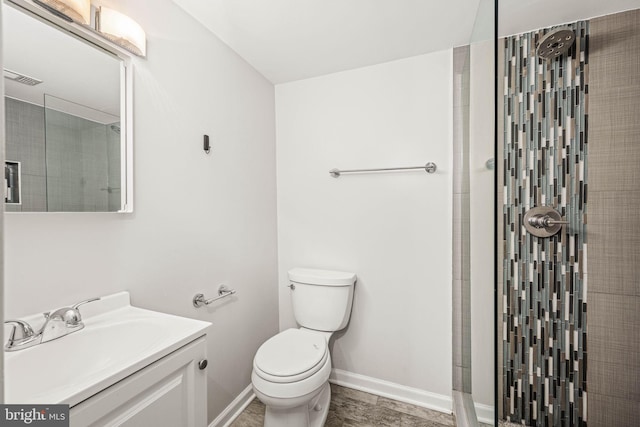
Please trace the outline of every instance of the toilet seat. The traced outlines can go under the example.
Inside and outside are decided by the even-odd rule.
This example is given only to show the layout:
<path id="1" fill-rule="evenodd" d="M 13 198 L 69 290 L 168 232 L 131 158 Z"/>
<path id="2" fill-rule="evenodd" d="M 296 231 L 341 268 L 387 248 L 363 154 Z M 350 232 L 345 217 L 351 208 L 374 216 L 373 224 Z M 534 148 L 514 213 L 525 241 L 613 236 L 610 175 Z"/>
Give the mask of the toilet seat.
<path id="1" fill-rule="evenodd" d="M 315 374 L 325 365 L 329 355 L 326 339 L 323 335 L 299 329 L 288 329 L 267 340 L 257 351 L 253 364 L 255 373 L 264 380 L 274 383 L 291 383 L 303 380 Z"/>

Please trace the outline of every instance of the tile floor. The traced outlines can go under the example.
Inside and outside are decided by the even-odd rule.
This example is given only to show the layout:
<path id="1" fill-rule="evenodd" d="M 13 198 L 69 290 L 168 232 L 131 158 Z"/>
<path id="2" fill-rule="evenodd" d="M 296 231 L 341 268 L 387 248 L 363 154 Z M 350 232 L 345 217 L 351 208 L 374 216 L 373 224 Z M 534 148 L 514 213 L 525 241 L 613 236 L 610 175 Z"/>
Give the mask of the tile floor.
<path id="1" fill-rule="evenodd" d="M 420 407 L 407 404 L 371 394 L 331 384 L 332 394 L 330 408 L 325 427 L 347 427 L 351 426 L 366 427 L 385 427 L 389 426 L 412 427 L 451 427 L 455 426 L 454 416 Z M 232 423 L 230 427 L 263 427 L 265 407 L 258 399 L 254 399 L 238 418 Z"/>

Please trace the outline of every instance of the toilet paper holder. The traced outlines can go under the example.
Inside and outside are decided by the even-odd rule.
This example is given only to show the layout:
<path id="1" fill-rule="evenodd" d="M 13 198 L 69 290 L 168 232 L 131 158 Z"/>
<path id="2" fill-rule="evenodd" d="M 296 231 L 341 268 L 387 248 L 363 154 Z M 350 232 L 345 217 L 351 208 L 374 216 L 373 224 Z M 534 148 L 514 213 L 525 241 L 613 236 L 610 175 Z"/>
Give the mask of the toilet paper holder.
<path id="1" fill-rule="evenodd" d="M 225 284 L 221 284 L 218 289 L 218 296 L 210 299 L 205 298 L 204 294 L 200 293 L 196 294 L 193 299 L 193 305 L 197 308 L 201 307 L 205 305 L 208 305 L 216 301 L 234 294 L 236 293 L 236 290 L 230 290 Z"/>

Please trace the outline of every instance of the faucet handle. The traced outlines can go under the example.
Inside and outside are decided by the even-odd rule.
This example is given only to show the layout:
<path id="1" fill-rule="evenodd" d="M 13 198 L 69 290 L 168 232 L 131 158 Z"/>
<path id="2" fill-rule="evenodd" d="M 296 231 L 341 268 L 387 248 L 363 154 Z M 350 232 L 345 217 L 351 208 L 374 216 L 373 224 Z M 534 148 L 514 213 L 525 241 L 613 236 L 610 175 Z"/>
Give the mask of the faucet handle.
<path id="1" fill-rule="evenodd" d="M 96 298 L 91 298 L 80 302 L 73 305 L 72 308 L 76 310 L 77 310 L 79 306 L 92 302 L 97 301 L 101 299 L 100 297 L 94 297 Z"/>
<path id="2" fill-rule="evenodd" d="M 82 317 L 78 308 L 82 305 L 92 302 L 97 301 L 101 299 L 100 297 L 94 297 L 96 298 L 91 298 L 80 302 L 75 304 L 71 307 L 75 312 L 75 316 L 73 316 L 77 319 L 72 323 L 76 324 L 82 320 Z"/>
<path id="3" fill-rule="evenodd" d="M 20 320 L 8 320 L 3 323 L 13 325 L 13 329 L 8 338 L 7 347 L 13 346 L 16 342 L 25 341 L 30 339 L 34 337 L 34 332 L 31 326 L 27 322 Z"/>

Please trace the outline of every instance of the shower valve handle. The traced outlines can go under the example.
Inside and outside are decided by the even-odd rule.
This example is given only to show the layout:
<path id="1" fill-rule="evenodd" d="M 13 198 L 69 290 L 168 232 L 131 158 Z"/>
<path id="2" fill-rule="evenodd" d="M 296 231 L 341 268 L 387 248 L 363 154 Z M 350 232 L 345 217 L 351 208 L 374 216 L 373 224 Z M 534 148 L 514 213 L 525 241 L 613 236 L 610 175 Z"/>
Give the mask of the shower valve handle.
<path id="1" fill-rule="evenodd" d="M 529 224 L 537 228 L 546 228 L 551 227 L 557 225 L 565 225 L 570 223 L 568 221 L 560 220 L 556 220 L 552 218 L 548 215 L 534 215 L 528 219 Z"/>
<path id="2" fill-rule="evenodd" d="M 523 225 L 529 233 L 537 237 L 545 238 L 550 237 L 561 231 L 563 225 L 569 224 L 569 222 L 563 219 L 561 213 L 549 206 L 540 206 L 532 208 L 525 213 L 523 220 Z"/>

